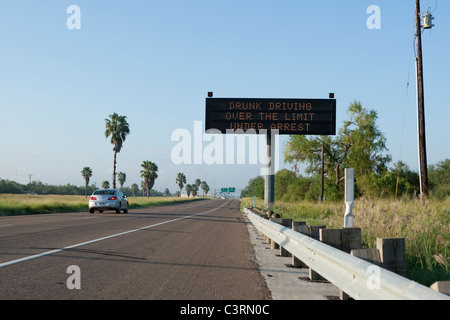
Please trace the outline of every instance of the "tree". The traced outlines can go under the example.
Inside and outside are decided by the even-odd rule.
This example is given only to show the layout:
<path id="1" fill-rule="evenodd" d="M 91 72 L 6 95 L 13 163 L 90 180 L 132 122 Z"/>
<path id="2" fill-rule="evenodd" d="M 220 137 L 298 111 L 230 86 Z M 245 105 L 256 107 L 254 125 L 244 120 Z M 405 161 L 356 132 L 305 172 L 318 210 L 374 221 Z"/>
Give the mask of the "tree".
<path id="1" fill-rule="evenodd" d="M 336 137 L 325 136 L 311 137 L 307 137 L 302 135 L 290 136 L 285 146 L 284 155 L 286 162 L 293 163 L 296 170 L 299 163 L 306 163 L 306 172 L 312 174 L 319 172 L 321 167 L 322 145 L 324 150 L 324 175 L 330 178 L 334 175 L 334 184 L 338 187 L 344 178 L 343 176 L 344 168 L 354 168 L 356 177 L 373 174 L 380 175 L 387 170 L 387 164 L 392 160 L 389 155 L 383 153 L 387 151 L 386 144 L 386 140 L 383 134 L 376 125 L 377 115 L 376 111 L 372 110 L 369 111 L 363 108 L 360 102 L 355 101 L 348 107 L 348 114 L 351 118 L 344 122 L 343 126 L 339 131 Z"/>
<path id="2" fill-rule="evenodd" d="M 170 195 L 170 190 L 167 188 L 165 188 L 163 195 L 165 197 L 171 196 Z"/>
<path id="3" fill-rule="evenodd" d="M 105 180 L 104 182 L 103 180 L 102 187 L 104 189 L 108 189 L 110 188 L 110 184 L 109 181 Z"/>
<path id="4" fill-rule="evenodd" d="M 185 186 L 185 189 L 188 197 L 190 197 L 190 194 L 192 190 L 192 185 L 188 184 Z"/>
<path id="5" fill-rule="evenodd" d="M 196 179 L 195 182 L 195 184 L 197 188 L 197 191 L 199 189 L 201 184 L 201 180 L 200 179 Z"/>
<path id="6" fill-rule="evenodd" d="M 195 197 L 197 196 L 198 188 L 196 183 L 195 183 L 191 185 L 191 192 L 194 198 Z"/>
<path id="7" fill-rule="evenodd" d="M 450 195 L 450 159 L 446 159 L 441 161 L 436 164 L 429 167 L 429 178 L 430 188 L 432 193 L 430 194 L 434 197 L 440 198 L 444 198 Z"/>
<path id="8" fill-rule="evenodd" d="M 135 183 L 134 182 L 131 186 L 131 191 L 133 195 L 133 197 L 135 197 L 137 192 L 139 191 L 139 188 L 137 184 Z"/>
<path id="9" fill-rule="evenodd" d="M 143 197 L 145 196 L 145 192 L 146 188 L 145 182 L 143 179 L 141 182 L 142 196 Z"/>
<path id="10" fill-rule="evenodd" d="M 288 194 L 288 189 L 289 187 L 293 182 L 296 178 L 296 176 L 294 172 L 290 171 L 287 169 L 282 169 L 275 174 L 275 182 L 274 180 L 275 189 L 274 187 L 275 193 L 275 198 L 276 200 L 280 200 L 285 196 Z"/>
<path id="11" fill-rule="evenodd" d="M 295 175 L 298 175 L 298 164 L 303 163 L 307 163 L 306 172 L 309 173 L 315 173 L 320 169 L 322 144 L 324 145 L 326 150 L 330 149 L 331 142 L 329 136 L 322 136 L 309 138 L 303 135 L 296 135 L 294 136 L 290 136 L 289 139 L 285 145 L 284 154 L 285 162 L 294 164 Z"/>
<path id="12" fill-rule="evenodd" d="M 201 183 L 201 188 L 203 191 L 203 196 L 207 195 L 207 194 L 210 189 L 209 185 L 204 181 L 202 182 Z"/>
<path id="13" fill-rule="evenodd" d="M 93 173 L 91 168 L 89 167 L 84 167 L 81 172 L 81 174 L 83 177 L 85 181 L 85 196 L 87 199 L 87 190 L 90 179 L 91 176 L 92 178 Z"/>
<path id="14" fill-rule="evenodd" d="M 389 155 L 383 154 L 387 150 L 386 143 L 386 139 L 383 134 L 376 125 L 377 116 L 377 112 L 373 110 L 369 111 L 363 108 L 360 102 L 355 101 L 349 106 L 348 113 L 350 116 L 350 120 L 344 122 L 344 126 L 340 131 L 338 137 L 338 144 L 347 147 L 347 153 L 345 159 L 345 163 L 346 167 L 355 169 L 355 175 L 361 175 L 373 172 L 377 174 L 381 174 L 387 170 L 387 164 L 392 160 Z"/>
<path id="15" fill-rule="evenodd" d="M 111 135 L 111 139 L 110 141 L 113 146 L 114 157 L 113 168 L 113 189 L 117 188 L 116 187 L 116 158 L 117 154 L 121 151 L 123 144 L 127 136 L 130 132 L 129 125 L 126 120 L 127 116 L 121 116 L 116 113 L 112 113 L 114 114 L 109 115 L 110 119 L 105 119 L 105 129 L 106 127 L 105 135 L 106 139 Z"/>
<path id="16" fill-rule="evenodd" d="M 450 159 L 444 159 L 436 164 L 429 166 L 430 185 L 434 187 L 441 185 L 448 185 L 450 182 Z"/>
<path id="17" fill-rule="evenodd" d="M 181 192 L 185 183 L 186 183 L 186 176 L 182 173 L 181 172 L 177 174 L 176 183 L 178 184 L 180 191 L 180 195 L 181 197 Z"/>
<path id="18" fill-rule="evenodd" d="M 264 177 L 260 176 L 257 177 L 249 180 L 248 185 L 248 194 L 251 198 L 252 197 L 255 195 L 259 198 L 264 198 L 264 184 L 265 182 Z"/>
<path id="19" fill-rule="evenodd" d="M 141 165 L 142 169 L 140 173 L 141 173 L 141 178 L 143 178 L 145 187 L 147 190 L 147 199 L 149 196 L 150 190 L 151 190 L 157 177 L 158 166 L 154 163 L 150 161 L 146 160 Z"/>
<path id="20" fill-rule="evenodd" d="M 399 161 L 394 164 L 394 167 L 390 170 L 394 183 L 396 183 L 398 178 L 398 188 L 397 192 L 399 196 L 404 193 L 412 195 L 414 191 L 418 189 L 419 185 L 419 174 L 411 170 L 407 164 L 401 161 Z M 394 190 L 394 187 L 391 189 Z"/>
<path id="21" fill-rule="evenodd" d="M 124 182 L 125 184 L 126 178 L 126 174 L 122 172 L 119 172 L 118 175 L 118 179 L 120 186 L 121 190 L 122 189 Z"/>

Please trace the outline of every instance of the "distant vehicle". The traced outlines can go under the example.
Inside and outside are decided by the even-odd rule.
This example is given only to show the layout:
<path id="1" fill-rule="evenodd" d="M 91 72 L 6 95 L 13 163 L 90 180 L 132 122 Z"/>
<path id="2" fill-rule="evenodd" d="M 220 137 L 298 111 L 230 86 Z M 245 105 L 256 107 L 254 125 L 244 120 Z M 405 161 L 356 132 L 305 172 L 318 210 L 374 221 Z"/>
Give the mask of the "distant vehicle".
<path id="1" fill-rule="evenodd" d="M 127 199 L 125 195 L 121 191 L 117 189 L 99 189 L 94 191 L 90 198 L 89 203 L 89 212 L 93 213 L 97 210 L 101 213 L 106 210 L 115 210 L 117 214 L 121 212 L 128 213 L 129 204 Z"/>

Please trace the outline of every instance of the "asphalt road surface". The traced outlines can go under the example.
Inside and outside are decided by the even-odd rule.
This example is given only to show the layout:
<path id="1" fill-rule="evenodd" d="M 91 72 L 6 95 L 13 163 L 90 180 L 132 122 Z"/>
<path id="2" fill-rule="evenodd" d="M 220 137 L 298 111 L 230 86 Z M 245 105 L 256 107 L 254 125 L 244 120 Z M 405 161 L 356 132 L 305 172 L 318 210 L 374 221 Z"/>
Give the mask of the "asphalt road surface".
<path id="1" fill-rule="evenodd" d="M 9 217 L 0 217 L 0 299 L 31 300 L 37 299 L 56 300 L 94 299 L 98 300 L 125 299 L 142 300 L 262 300 L 271 298 L 255 261 L 246 225 L 239 210 L 239 200 L 206 200 L 168 206 L 131 210 L 126 215 L 107 212 L 101 214 L 71 213 Z"/>

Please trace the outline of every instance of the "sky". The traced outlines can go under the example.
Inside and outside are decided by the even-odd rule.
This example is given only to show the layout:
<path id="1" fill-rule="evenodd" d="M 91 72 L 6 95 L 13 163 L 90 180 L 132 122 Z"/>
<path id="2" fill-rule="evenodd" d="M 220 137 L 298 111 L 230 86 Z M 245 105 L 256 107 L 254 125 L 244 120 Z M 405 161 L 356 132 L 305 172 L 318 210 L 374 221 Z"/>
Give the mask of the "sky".
<path id="1" fill-rule="evenodd" d="M 100 187 L 103 180 L 111 180 L 113 161 L 112 145 L 105 137 L 105 118 L 114 112 L 127 116 L 131 131 L 117 157 L 117 170 L 128 174 L 125 186 L 140 182 L 140 164 L 146 160 L 154 161 L 160 169 L 153 189 L 177 191 L 176 174 L 182 171 L 190 184 L 198 178 L 207 182 L 211 188 L 231 187 L 242 188 L 261 172 L 262 164 L 175 164 L 171 152 L 180 142 L 172 139 L 173 132 L 183 129 L 191 134 L 192 146 L 204 150 L 210 142 L 195 138 L 195 124 L 205 119 L 205 99 L 211 90 L 215 97 L 264 98 L 327 98 L 332 91 L 337 101 L 337 129 L 347 117 L 347 108 L 355 100 L 378 113 L 378 126 L 385 135 L 392 163 L 401 160 L 413 170 L 418 170 L 417 120 L 414 51 L 414 0 L 317 0 L 313 1 L 291 0 L 145 0 L 116 1 L 50 0 L 41 1 L 1 0 L 0 5 L 0 177 L 26 184 L 30 179 L 44 183 L 85 185 L 80 172 L 85 165 L 93 169 L 92 183 Z M 430 10 L 435 18 L 433 29 L 422 31 L 423 48 L 427 153 L 428 165 L 450 157 L 448 92 L 450 88 L 450 1 L 421 0 L 421 11 Z M 279 168 L 293 168 L 283 162 L 282 150 L 288 136 L 280 136 L 279 141 Z M 66 10 L 71 5 L 78 5 L 80 16 Z M 378 16 L 367 8 L 375 4 L 380 10 Z M 379 28 L 368 28 L 367 21 L 379 23 Z M 79 29 L 68 28 L 68 24 L 79 22 Z"/>

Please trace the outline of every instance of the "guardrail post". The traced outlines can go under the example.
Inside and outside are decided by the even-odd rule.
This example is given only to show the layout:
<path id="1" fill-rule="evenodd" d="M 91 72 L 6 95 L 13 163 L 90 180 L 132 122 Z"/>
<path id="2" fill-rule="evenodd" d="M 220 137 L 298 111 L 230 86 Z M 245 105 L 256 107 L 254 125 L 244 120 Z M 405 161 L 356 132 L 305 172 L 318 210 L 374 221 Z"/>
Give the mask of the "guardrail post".
<path id="1" fill-rule="evenodd" d="M 271 249 L 275 250 L 279 249 L 279 244 L 272 240 L 270 244 L 271 245 Z M 271 218 L 270 216 L 269 220 L 276 223 L 280 224 L 281 222 L 281 218 Z"/>
<path id="2" fill-rule="evenodd" d="M 361 228 L 343 228 L 342 231 L 342 250 L 348 253 L 349 253 L 354 249 L 361 249 L 361 243 L 362 239 L 361 232 Z"/>
<path id="3" fill-rule="evenodd" d="M 351 251 L 350 253 L 351 255 L 362 259 L 380 267 L 382 266 L 380 254 L 379 250 L 375 248 L 370 248 L 372 249 L 356 249 Z"/>
<path id="4" fill-rule="evenodd" d="M 350 255 L 354 256 L 369 262 L 380 267 L 381 267 L 381 261 L 380 254 L 378 249 L 353 249 L 355 250 L 351 250 Z M 343 300 L 347 300 L 349 299 L 349 295 L 343 291 L 341 289 L 340 291 L 340 299 Z"/>
<path id="5" fill-rule="evenodd" d="M 450 295 L 450 281 L 437 281 L 430 286 L 430 288 L 438 292 L 448 295 Z"/>
<path id="6" fill-rule="evenodd" d="M 250 210 L 245 209 L 251 222 L 260 230 L 266 234 L 271 234 L 274 240 L 282 242 L 292 254 L 302 257 L 308 264 L 321 271 L 319 272 L 337 287 L 348 292 L 353 298 L 358 299 L 372 300 L 375 299 L 399 299 L 422 300 L 450 300 L 450 297 L 422 285 L 392 272 L 388 271 L 384 268 L 379 268 L 378 275 L 367 271 L 375 265 L 362 260 L 316 240 L 309 239 L 305 236 L 286 228 L 270 222 L 254 214 Z M 376 285 L 378 289 L 374 290 L 369 285 L 370 282 Z"/>
<path id="7" fill-rule="evenodd" d="M 323 225 L 316 225 L 318 226 L 310 225 L 309 228 L 309 236 L 317 240 L 321 239 L 320 238 L 319 231 L 321 229 L 323 229 L 327 227 Z"/>
<path id="8" fill-rule="evenodd" d="M 263 234 L 263 237 L 266 242 L 266 243 L 270 245 L 271 244 L 271 240 L 268 236 Z"/>
<path id="9" fill-rule="evenodd" d="M 342 230 L 340 229 L 332 229 L 320 228 L 316 230 L 319 232 L 319 237 L 318 239 L 322 242 L 341 250 L 342 246 Z M 310 268 L 309 273 L 310 280 L 325 280 L 325 279 Z M 323 227 L 325 226 L 321 226 L 319 227 Z"/>
<path id="10" fill-rule="evenodd" d="M 292 256 L 290 252 L 289 252 L 280 245 L 280 256 L 284 257 L 288 257 Z M 281 225 L 282 225 L 286 227 L 292 227 L 292 219 L 281 219 Z"/>
<path id="11" fill-rule="evenodd" d="M 311 225 L 307 227 L 309 227 L 309 236 L 317 240 L 321 239 L 320 238 L 320 230 L 325 228 L 327 227 L 323 225 L 319 226 L 315 226 Z M 313 269 L 309 268 L 309 277 L 311 281 L 323 280 L 325 278 L 321 277 L 317 272 L 316 273 Z"/>
<path id="12" fill-rule="evenodd" d="M 309 229 L 305 222 L 303 221 L 292 221 L 292 230 L 301 233 L 305 235 L 308 235 L 309 233 Z M 307 268 L 308 266 L 299 259 L 293 255 L 292 256 L 292 266 L 298 268 Z"/>
<path id="13" fill-rule="evenodd" d="M 380 253 L 382 267 L 400 275 L 405 276 L 406 272 L 405 261 L 405 238 L 377 238 L 376 246 Z"/>
<path id="14" fill-rule="evenodd" d="M 342 250 L 342 230 L 340 229 L 320 229 L 319 232 L 319 237 L 320 241 L 321 241 L 336 248 L 340 250 Z"/>
<path id="15" fill-rule="evenodd" d="M 342 250 L 348 253 L 349 253 L 353 250 L 361 249 L 361 240 L 362 242 L 361 229 L 359 228 L 348 227 L 342 229 Z M 340 291 L 340 299 L 343 300 L 347 300 L 349 299 L 349 295 L 343 291 L 341 289 Z"/>
<path id="16" fill-rule="evenodd" d="M 361 228 L 345 228 L 343 229 L 319 229 L 319 240 L 337 249 L 342 250 L 348 253 L 353 249 L 361 249 Z M 344 291 L 340 290 L 340 300 L 348 300 L 349 296 Z M 310 277 L 312 281 L 311 273 L 318 281 L 321 277 L 313 273 L 315 272 L 310 270 Z"/>

